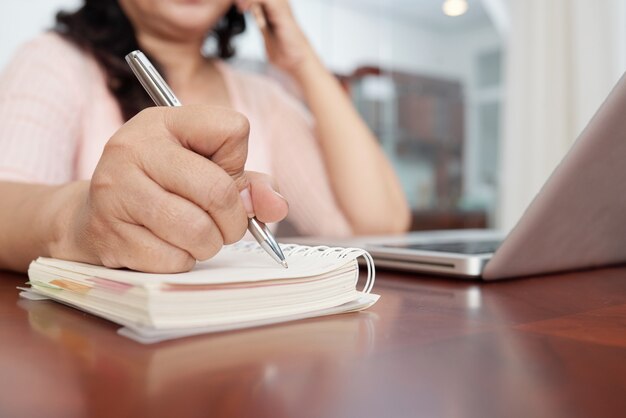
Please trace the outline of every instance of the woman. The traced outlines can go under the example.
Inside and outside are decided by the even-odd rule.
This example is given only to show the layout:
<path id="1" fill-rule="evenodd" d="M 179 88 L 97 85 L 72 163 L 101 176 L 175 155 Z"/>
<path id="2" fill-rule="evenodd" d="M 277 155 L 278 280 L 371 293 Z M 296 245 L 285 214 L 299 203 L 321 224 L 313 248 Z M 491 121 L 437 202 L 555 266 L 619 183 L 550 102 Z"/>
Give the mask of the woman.
<path id="1" fill-rule="evenodd" d="M 222 245 L 239 239 L 245 230 L 245 213 L 254 211 L 261 220 L 269 222 L 284 218 L 287 203 L 272 191 L 271 180 L 261 175 L 243 173 L 243 162 L 247 168 L 272 174 L 282 195 L 288 200 L 290 221 L 304 234 L 337 235 L 395 232 L 406 230 L 410 216 L 399 183 L 375 140 L 332 75 L 323 66 L 294 19 L 287 0 L 87 0 L 79 12 L 59 15 L 57 33 L 45 34 L 24 47 L 0 79 L 0 177 L 0 228 L 8 232 L 0 238 L 0 267 L 23 270 L 34 256 L 43 255 L 148 271 L 180 271 L 191 268 L 196 259 L 210 258 Z M 266 22 L 263 31 L 269 61 L 289 74 L 301 89 L 311 114 L 268 79 L 235 71 L 221 61 L 204 57 L 200 51 L 211 28 L 217 34 L 220 57 L 231 56 L 230 38 L 243 29 L 239 13 L 259 7 Z M 125 54 L 139 47 L 157 64 L 184 105 L 213 105 L 175 109 L 152 109 L 128 120 L 151 103 L 122 60 Z M 242 113 L 250 122 L 249 139 L 247 124 L 235 111 Z"/>

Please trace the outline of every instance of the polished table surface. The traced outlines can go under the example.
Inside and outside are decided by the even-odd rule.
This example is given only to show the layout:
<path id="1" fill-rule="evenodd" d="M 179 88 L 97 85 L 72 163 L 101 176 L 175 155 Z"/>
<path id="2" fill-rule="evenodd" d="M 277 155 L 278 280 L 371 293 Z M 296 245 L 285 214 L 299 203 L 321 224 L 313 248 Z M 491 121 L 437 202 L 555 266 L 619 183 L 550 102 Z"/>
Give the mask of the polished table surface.
<path id="1" fill-rule="evenodd" d="M 146 347 L 117 335 L 114 324 L 49 301 L 39 302 L 20 300 L 16 287 L 26 281 L 26 276 L 0 272 L 0 417 L 297 417 L 626 417 L 626 267 L 494 283 L 466 282 L 380 271 L 374 290 L 383 297 L 368 311 L 242 331 L 200 336 Z"/>

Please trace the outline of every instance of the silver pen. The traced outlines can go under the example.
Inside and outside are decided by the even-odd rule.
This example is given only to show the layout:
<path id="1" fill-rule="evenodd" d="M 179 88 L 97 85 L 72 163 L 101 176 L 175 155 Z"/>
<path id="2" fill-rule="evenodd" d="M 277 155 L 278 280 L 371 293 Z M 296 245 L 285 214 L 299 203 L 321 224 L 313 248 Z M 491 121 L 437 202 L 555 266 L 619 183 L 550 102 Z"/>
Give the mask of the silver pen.
<path id="1" fill-rule="evenodd" d="M 181 106 L 181 103 L 155 68 L 141 51 L 136 50 L 126 55 L 126 60 L 133 72 L 156 105 L 161 106 Z M 288 266 L 283 253 L 280 247 L 270 231 L 265 224 L 253 217 L 248 219 L 248 229 L 253 236 L 264 250 L 276 261 L 287 269 Z"/>

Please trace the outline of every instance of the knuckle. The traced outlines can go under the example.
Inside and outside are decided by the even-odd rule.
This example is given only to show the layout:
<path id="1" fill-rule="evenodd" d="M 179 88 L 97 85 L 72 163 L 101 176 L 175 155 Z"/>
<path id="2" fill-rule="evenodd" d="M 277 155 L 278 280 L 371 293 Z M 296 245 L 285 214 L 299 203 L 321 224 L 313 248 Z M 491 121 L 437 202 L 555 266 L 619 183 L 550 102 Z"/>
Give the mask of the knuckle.
<path id="1" fill-rule="evenodd" d="M 224 244 L 224 241 L 220 232 L 214 228 L 209 235 L 204 237 L 203 247 L 198 251 L 197 258 L 202 261 L 209 259 L 216 255 L 221 249 Z"/>
<path id="2" fill-rule="evenodd" d="M 226 227 L 223 233 L 224 237 L 224 244 L 231 244 L 239 241 L 246 233 L 248 224 L 245 214 L 242 219 L 238 219 L 230 225 Z"/>
<path id="3" fill-rule="evenodd" d="M 97 170 L 92 178 L 90 182 L 89 189 L 90 195 L 93 196 L 98 194 L 104 191 L 110 190 L 114 188 L 116 183 L 115 173 L 111 171 L 107 170 Z"/>
<path id="4" fill-rule="evenodd" d="M 139 270 L 166 273 L 175 273 L 188 271 L 195 265 L 195 260 L 190 254 L 183 250 L 175 247 L 166 248 L 158 247 L 148 247 L 143 249 L 140 254 L 133 254 L 133 261 L 139 264 Z"/>
<path id="5" fill-rule="evenodd" d="M 114 254 L 111 253 L 107 251 L 104 252 L 99 255 L 99 258 L 101 262 L 102 266 L 109 268 L 119 268 L 124 267 L 117 259 Z"/>
<path id="6" fill-rule="evenodd" d="M 136 135 L 130 133 L 128 134 L 122 132 L 117 134 L 113 137 L 105 144 L 99 165 L 108 168 L 113 167 L 117 167 L 130 161 L 138 161 L 142 155 L 141 144 L 135 140 Z M 110 170 L 113 171 L 120 171 L 118 170 Z"/>
<path id="7" fill-rule="evenodd" d="M 234 207 L 237 203 L 239 199 L 239 191 L 235 182 L 229 176 L 220 176 L 214 179 L 213 183 L 211 184 L 207 198 L 207 207 L 204 209 L 211 213 L 220 213 L 228 210 Z"/>
<path id="8" fill-rule="evenodd" d="M 197 216 L 187 222 L 186 221 L 188 237 L 194 244 L 198 244 L 202 243 L 207 240 L 207 237 L 211 234 L 214 227 L 208 216 Z"/>
<path id="9" fill-rule="evenodd" d="M 250 131 L 250 123 L 247 117 L 242 114 L 238 112 L 233 112 L 230 123 L 231 135 L 234 139 L 245 141 L 248 139 Z"/>
<path id="10" fill-rule="evenodd" d="M 247 158 L 247 150 L 245 146 L 237 146 L 230 150 L 226 155 L 222 154 L 219 158 L 219 166 L 230 175 L 234 177 L 240 177 L 245 165 Z"/>
<path id="11" fill-rule="evenodd" d="M 156 193 L 155 195 L 150 197 L 150 202 L 147 202 L 143 207 L 146 215 L 154 225 L 175 225 L 179 224 L 185 220 L 184 214 L 177 205 L 171 204 L 169 196 L 163 193 Z"/>
<path id="12" fill-rule="evenodd" d="M 166 266 L 164 266 L 164 270 L 166 270 L 169 272 L 183 272 L 191 270 L 195 266 L 196 260 L 188 254 L 181 250 L 175 253 L 170 255 L 166 260 Z"/>
<path id="13" fill-rule="evenodd" d="M 151 113 L 148 113 L 147 116 L 154 119 L 159 121 L 165 128 L 169 132 L 174 131 L 175 123 L 175 116 L 174 118 L 175 112 L 170 108 L 165 108 L 154 107 L 146 110 L 151 110 Z"/>
<path id="14" fill-rule="evenodd" d="M 127 153 L 131 148 L 131 142 L 126 140 L 125 141 L 125 137 L 124 132 L 120 130 L 120 132 L 116 134 L 108 140 L 103 149 L 103 157 L 107 156 L 116 155 L 123 155 Z"/>
<path id="15" fill-rule="evenodd" d="M 199 217 L 192 221 L 186 223 L 184 232 L 186 244 L 185 247 L 188 248 L 191 254 L 200 260 L 208 259 L 212 255 L 214 250 L 213 237 L 217 229 L 208 216 Z"/>
<path id="16" fill-rule="evenodd" d="M 144 120 L 142 119 L 152 120 L 164 117 L 162 116 L 168 112 L 163 112 L 163 109 L 156 106 L 150 106 L 145 108 L 138 113 L 133 119 L 138 120 Z"/>

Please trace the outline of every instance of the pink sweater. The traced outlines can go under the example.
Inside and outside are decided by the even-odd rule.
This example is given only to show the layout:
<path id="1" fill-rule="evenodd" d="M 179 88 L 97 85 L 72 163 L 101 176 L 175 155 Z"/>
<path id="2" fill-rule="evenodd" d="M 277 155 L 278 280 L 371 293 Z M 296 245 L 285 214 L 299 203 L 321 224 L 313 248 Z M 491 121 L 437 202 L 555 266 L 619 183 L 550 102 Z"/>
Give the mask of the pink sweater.
<path id="1" fill-rule="evenodd" d="M 24 45 L 0 76 L 0 179 L 4 180 L 56 184 L 90 178 L 101 155 L 104 145 L 123 122 L 117 102 L 107 89 L 103 72 L 93 58 L 56 34 L 46 33 Z M 269 173 L 277 179 L 281 192 L 290 203 L 289 221 L 303 234 L 328 235 L 349 235 L 350 228 L 333 195 L 320 150 L 314 134 L 314 123 L 307 110 L 276 83 L 266 77 L 239 72 L 221 61 L 218 66 L 226 82 L 232 106 L 250 119 L 249 154 L 245 169 Z"/>

